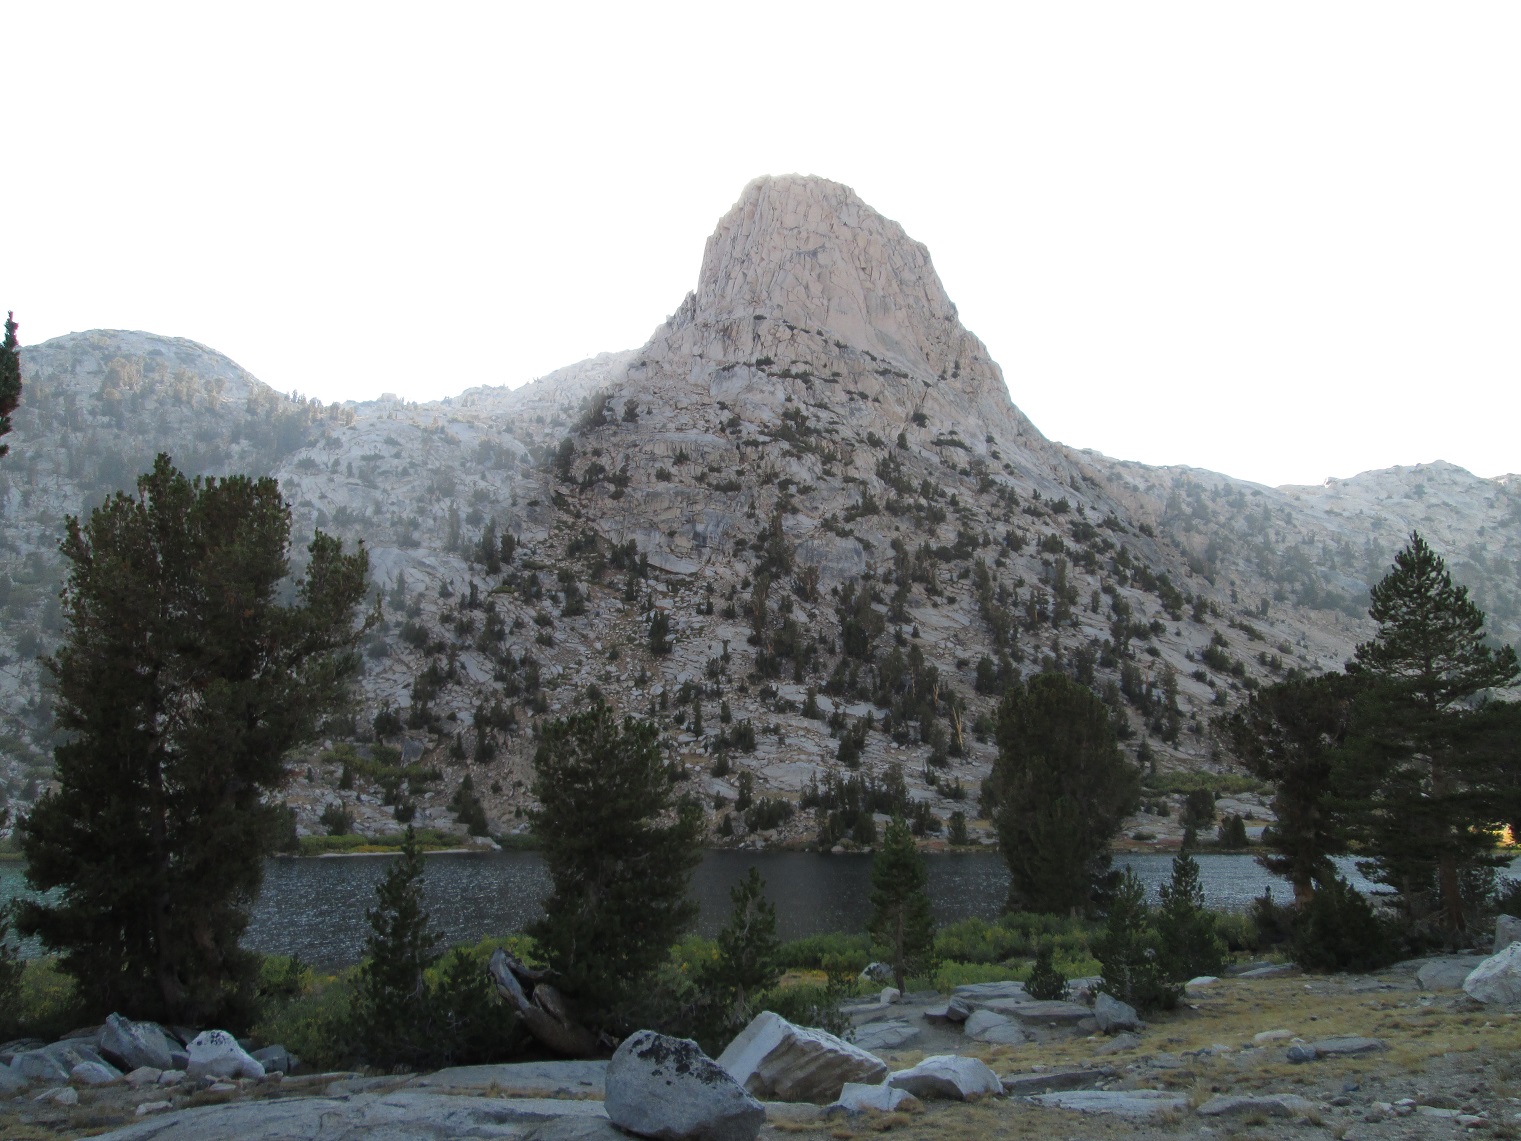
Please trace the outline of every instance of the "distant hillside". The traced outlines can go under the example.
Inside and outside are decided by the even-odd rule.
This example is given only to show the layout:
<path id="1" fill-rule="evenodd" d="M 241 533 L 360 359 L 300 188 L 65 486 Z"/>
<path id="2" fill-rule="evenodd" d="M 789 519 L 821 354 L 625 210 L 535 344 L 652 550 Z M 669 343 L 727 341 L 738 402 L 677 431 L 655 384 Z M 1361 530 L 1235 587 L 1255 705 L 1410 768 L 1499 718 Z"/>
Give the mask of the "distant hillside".
<path id="1" fill-rule="evenodd" d="M 843 842 L 859 813 L 897 805 L 934 828 L 959 809 L 975 818 L 977 791 L 995 753 L 988 734 L 996 692 L 1016 673 L 1058 667 L 1090 685 L 1119 713 L 1127 750 L 1159 770 L 1225 767 L 1209 723 L 1252 687 L 1288 673 L 1338 666 L 1369 631 L 1363 600 L 1413 526 L 1450 558 L 1508 641 L 1521 634 L 1521 493 L 1513 476 L 1484 481 L 1446 463 L 1369 473 L 1316 488 L 1266 488 L 1195 469 L 1154 469 L 1051 443 L 1012 404 L 1000 369 L 959 321 L 925 250 L 842 185 L 792 177 L 755 181 L 709 239 L 697 288 L 640 349 L 584 361 L 516 389 L 478 388 L 429 405 L 389 401 L 330 407 L 279 395 L 209 348 L 151 334 L 95 331 L 24 349 L 26 392 L 0 478 L 5 523 L 0 583 L 5 791 L 23 812 L 46 775 L 50 716 L 35 657 L 57 639 L 60 521 L 129 483 L 163 449 L 188 471 L 275 473 L 292 502 L 302 539 L 315 525 L 368 545 L 387 621 L 367 646 L 361 706 L 331 734 L 365 744 L 378 713 L 405 754 L 441 771 L 433 792 L 418 794 L 419 823 L 451 823 L 450 794 L 468 771 L 497 832 L 522 826 L 535 718 L 576 708 L 594 689 L 622 710 L 655 716 L 709 806 L 714 839 L 735 843 L 812 841 L 821 824 Z M 371 832 L 401 827 L 373 788 L 337 789 L 335 760 L 298 765 L 289 796 L 308 832 L 324 805 L 341 799 Z M 657 613 L 670 625 L 670 653 L 652 653 L 650 629 Z"/>

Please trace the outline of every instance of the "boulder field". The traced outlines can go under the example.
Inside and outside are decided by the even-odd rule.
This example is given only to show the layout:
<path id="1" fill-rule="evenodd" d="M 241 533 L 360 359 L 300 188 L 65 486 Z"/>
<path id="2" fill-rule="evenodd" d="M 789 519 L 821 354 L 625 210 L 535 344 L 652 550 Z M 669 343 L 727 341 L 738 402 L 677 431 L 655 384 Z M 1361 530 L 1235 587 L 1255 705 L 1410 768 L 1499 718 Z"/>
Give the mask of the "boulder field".
<path id="1" fill-rule="evenodd" d="M 1016 981 L 960 987 L 952 995 L 889 992 L 846 1009 L 852 1027 L 843 1037 L 793 1025 L 771 1012 L 760 1015 L 714 1060 L 689 1041 L 644 1031 L 625 1040 L 611 1061 L 545 1061 L 453 1068 L 425 1074 L 308 1073 L 278 1045 L 256 1050 L 218 1031 L 192 1035 L 120 1018 L 56 1043 L 17 1042 L 0 1047 L 0 1136 L 110 1137 L 115 1141 L 175 1141 L 520 1138 L 526 1141 L 609 1141 L 636 1136 L 672 1141 L 739 1141 L 794 1132 L 838 1139 L 861 1128 L 931 1137 L 969 1131 L 1047 1130 L 1057 1135 L 1191 1136 L 1249 1126 L 1267 1141 L 1312 1136 L 1305 1129 L 1328 1130 L 1342 1141 L 1420 1138 L 1510 1128 L 1512 1083 L 1521 1080 L 1521 1009 L 1473 995 L 1506 976 L 1515 946 L 1508 945 L 1455 981 L 1440 959 L 1415 960 L 1367 976 L 1311 976 L 1291 969 L 1195 981 L 1179 1010 L 1141 1018 L 1118 1008 L 1092 980 L 1072 980 L 1073 1004 L 1035 1003 Z M 983 1012 L 1021 1029 L 1022 1040 L 1004 1044 L 976 1036 Z M 904 1044 L 872 1051 L 860 1040 L 890 1022 L 908 1036 Z M 150 1065 L 125 1048 L 168 1051 L 171 1069 Z M 1111 1015 L 1107 1034 L 1095 1014 L 1102 1007 Z"/>

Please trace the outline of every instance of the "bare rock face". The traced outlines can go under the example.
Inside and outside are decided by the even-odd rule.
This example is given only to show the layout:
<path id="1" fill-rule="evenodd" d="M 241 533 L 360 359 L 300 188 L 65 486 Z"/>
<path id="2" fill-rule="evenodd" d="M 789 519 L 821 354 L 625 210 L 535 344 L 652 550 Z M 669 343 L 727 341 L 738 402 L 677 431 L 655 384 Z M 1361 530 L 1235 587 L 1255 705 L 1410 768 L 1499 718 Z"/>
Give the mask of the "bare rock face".
<path id="1" fill-rule="evenodd" d="M 752 1095 L 767 1100 L 826 1104 L 836 1099 L 847 1082 L 874 1086 L 887 1078 L 888 1066 L 872 1054 L 825 1031 L 799 1027 L 768 1010 L 757 1016 L 728 1046 L 716 1061 Z"/>

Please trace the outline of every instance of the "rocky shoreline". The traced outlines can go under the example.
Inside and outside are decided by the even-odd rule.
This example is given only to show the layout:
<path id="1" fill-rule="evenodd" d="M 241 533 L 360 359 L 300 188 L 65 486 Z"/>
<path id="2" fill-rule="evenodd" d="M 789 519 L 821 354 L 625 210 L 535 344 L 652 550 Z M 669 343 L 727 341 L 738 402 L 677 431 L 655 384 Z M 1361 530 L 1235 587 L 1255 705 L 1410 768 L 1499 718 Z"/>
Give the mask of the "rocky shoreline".
<path id="1" fill-rule="evenodd" d="M 847 1007 L 852 1043 L 763 1014 L 717 1061 L 687 1059 L 723 1087 L 728 1125 L 639 1126 L 644 1136 L 737 1138 L 814 1132 L 840 1141 L 873 1130 L 936 1138 L 1030 1131 L 1157 1137 L 1251 1129 L 1255 1137 L 1326 1135 L 1336 1140 L 1443 1137 L 1475 1131 L 1511 1137 L 1521 1104 L 1510 1095 L 1521 1072 L 1521 945 L 1508 945 L 1494 955 L 1441 956 L 1409 961 L 1369 975 L 1311 976 L 1285 965 L 1259 965 L 1234 977 L 1194 980 L 1180 1009 L 1147 1021 L 1096 990 L 1096 980 L 1073 980 L 1072 1002 L 1035 1002 L 1014 982 L 960 986 L 950 995 L 885 991 Z M 9 1137 L 105 1135 L 117 1139 L 283 1139 L 491 1137 L 610 1140 L 630 1136 L 608 1061 L 528 1062 L 454 1068 L 429 1074 L 306 1073 L 276 1046 L 249 1056 L 228 1036 L 202 1034 L 191 1042 L 178 1077 L 97 1074 L 89 1066 L 65 1083 L 19 1078 L 38 1052 L 93 1051 L 123 1060 L 123 1041 L 154 1043 L 114 1022 L 61 1044 L 11 1053 L 0 1080 L 10 1079 L 9 1100 L 0 1103 L 0 1132 Z M 693 1100 L 667 1097 L 670 1114 L 691 1114 Z"/>

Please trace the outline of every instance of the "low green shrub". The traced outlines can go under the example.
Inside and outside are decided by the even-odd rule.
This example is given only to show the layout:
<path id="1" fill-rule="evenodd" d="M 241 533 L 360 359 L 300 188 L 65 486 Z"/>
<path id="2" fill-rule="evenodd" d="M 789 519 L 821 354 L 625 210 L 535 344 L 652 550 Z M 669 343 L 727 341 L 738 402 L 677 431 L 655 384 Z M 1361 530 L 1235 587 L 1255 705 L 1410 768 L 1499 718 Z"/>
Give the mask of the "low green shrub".
<path id="1" fill-rule="evenodd" d="M 60 969 L 56 955 L 21 961 L 22 968 L 16 994 L 16 1008 L 0 1019 L 6 1025 L 0 1029 L 7 1037 L 35 1037 L 53 1041 L 69 1030 L 90 1022 L 95 1013 L 84 1008 L 77 993 L 74 979 Z"/>
<path id="2" fill-rule="evenodd" d="M 967 963 L 997 963 L 1017 959 L 1033 959 L 1041 945 L 1049 944 L 1057 960 L 1087 959 L 1091 939 L 1099 928 L 1094 922 L 1065 916 L 1013 913 L 1004 915 L 992 922 L 974 917 L 944 926 L 937 935 L 936 952 L 941 958 Z"/>
<path id="3" fill-rule="evenodd" d="M 835 932 L 804 937 L 782 943 L 777 954 L 777 961 L 784 969 L 826 970 L 825 960 L 831 956 L 856 956 L 861 958 L 863 968 L 872 951 L 869 937 L 862 933 L 843 933 Z"/>

